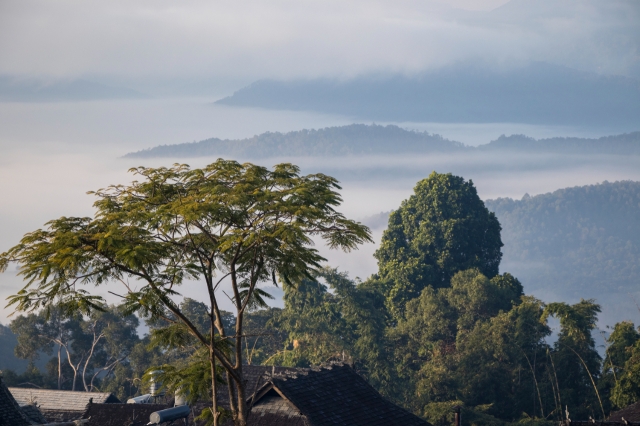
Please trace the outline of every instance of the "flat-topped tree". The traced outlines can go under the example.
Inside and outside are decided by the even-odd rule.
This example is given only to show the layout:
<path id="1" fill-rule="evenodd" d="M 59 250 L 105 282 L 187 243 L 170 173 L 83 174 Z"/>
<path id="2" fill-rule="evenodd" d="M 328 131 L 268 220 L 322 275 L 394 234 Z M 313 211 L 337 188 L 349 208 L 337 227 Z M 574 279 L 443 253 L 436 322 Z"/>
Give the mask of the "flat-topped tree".
<path id="1" fill-rule="evenodd" d="M 199 341 L 208 351 L 212 373 L 218 363 L 225 371 L 229 389 L 231 414 L 236 425 L 246 425 L 249 410 L 243 372 L 243 317 L 256 296 L 258 282 L 271 281 L 290 285 L 307 276 L 325 260 L 313 246 L 313 236 L 323 237 L 329 247 L 348 251 L 371 239 L 369 228 L 343 216 L 334 209 L 341 203 L 338 183 L 334 178 L 320 174 L 301 176 L 298 167 L 290 164 L 278 164 L 271 170 L 248 163 L 244 164 L 221 159 L 201 169 L 177 164 L 169 168 L 133 168 L 133 172 L 143 178 L 128 185 L 116 185 L 94 192 L 96 212 L 93 218 L 62 217 L 47 223 L 48 227 L 26 234 L 19 244 L 0 256 L 0 270 L 5 270 L 9 262 L 17 262 L 27 285 L 9 301 L 19 311 L 32 311 L 58 304 L 70 311 L 79 310 L 86 312 L 100 308 L 103 299 L 87 291 L 86 287 L 104 285 L 123 295 L 124 303 L 130 312 L 165 320 L 174 327 L 180 327 Z M 199 286 L 206 289 L 209 321 L 205 330 L 191 321 L 181 310 L 177 302 L 179 285 Z M 219 306 L 220 284 L 228 281 L 235 310 L 235 328 L 233 336 L 225 332 Z M 213 412 L 218 413 L 215 374 L 211 374 Z M 220 341 L 230 342 L 231 350 L 223 350 Z"/>

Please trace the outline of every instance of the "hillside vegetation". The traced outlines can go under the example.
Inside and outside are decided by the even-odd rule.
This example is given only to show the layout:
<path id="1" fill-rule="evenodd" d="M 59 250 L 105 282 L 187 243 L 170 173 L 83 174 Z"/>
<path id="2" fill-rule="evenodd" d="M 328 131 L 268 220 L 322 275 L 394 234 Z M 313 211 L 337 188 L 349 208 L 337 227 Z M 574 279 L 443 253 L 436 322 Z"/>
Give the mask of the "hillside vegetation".
<path id="1" fill-rule="evenodd" d="M 386 126 L 374 125 L 353 124 L 347 126 L 326 128 L 317 130 L 302 130 L 285 133 L 275 132 L 267 132 L 247 139 L 235 140 L 212 138 L 198 142 L 173 145 L 165 145 L 129 154 L 124 157 L 146 158 L 151 157 L 179 157 L 184 156 L 195 157 L 220 155 L 225 156 L 245 156 L 256 158 L 287 156 L 321 156 L 383 154 L 395 153 L 399 150 L 406 152 L 424 153 L 435 152 L 451 152 L 466 148 L 462 143 L 447 140 L 438 135 L 405 130 L 393 125 Z"/>
<path id="2" fill-rule="evenodd" d="M 476 148 L 480 151 L 485 151 L 546 153 L 575 154 L 602 154 L 625 155 L 640 155 L 640 132 L 632 132 L 626 134 L 607 136 L 595 139 L 580 138 L 574 137 L 557 137 L 541 139 L 537 140 L 533 138 L 522 135 L 501 136 L 496 140 Z"/>
<path id="3" fill-rule="evenodd" d="M 524 152 L 578 154 L 607 154 L 636 155 L 640 154 L 640 132 L 604 137 L 597 139 L 575 138 L 550 138 L 537 140 L 523 135 L 502 136 L 495 141 L 478 147 L 472 147 L 446 139 L 439 135 L 403 129 L 394 125 L 375 125 L 353 124 L 339 127 L 331 127 L 315 130 L 302 130 L 285 133 L 268 132 L 245 139 L 236 140 L 212 138 L 197 142 L 160 146 L 124 155 L 129 158 L 230 156 L 251 158 L 324 156 L 414 154 L 476 152 Z"/>
<path id="4" fill-rule="evenodd" d="M 525 284 L 526 289 L 535 293 L 540 289 L 552 289 L 557 294 L 569 297 L 605 297 L 612 292 L 625 294 L 636 291 L 640 282 L 640 182 L 624 181 L 561 189 L 551 193 L 531 197 L 526 195 L 520 200 L 505 198 L 485 201 L 486 206 L 496 214 L 503 228 L 502 237 L 504 244 L 503 267 L 516 274 Z"/>

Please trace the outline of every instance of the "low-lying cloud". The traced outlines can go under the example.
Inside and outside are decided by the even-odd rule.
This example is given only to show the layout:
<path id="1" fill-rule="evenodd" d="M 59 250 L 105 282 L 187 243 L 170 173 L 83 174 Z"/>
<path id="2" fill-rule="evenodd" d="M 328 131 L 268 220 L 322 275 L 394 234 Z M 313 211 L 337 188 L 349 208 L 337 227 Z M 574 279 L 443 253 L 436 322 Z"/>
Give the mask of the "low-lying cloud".
<path id="1" fill-rule="evenodd" d="M 545 61 L 591 71 L 640 77 L 640 8 L 635 0 L 569 0 L 561 2 L 550 0 L 521 0 L 391 1 L 387 0 L 342 2 L 334 0 L 295 2 L 290 0 L 225 2 L 190 1 L 186 2 L 113 0 L 108 2 L 69 0 L 50 2 L 43 0 L 8 0 L 0 4 L 0 74 L 62 77 L 95 76 L 133 81 L 180 79 L 184 80 L 281 78 L 348 77 L 373 72 L 410 74 L 460 61 L 483 62 L 498 66 L 510 66 L 520 62 Z"/>

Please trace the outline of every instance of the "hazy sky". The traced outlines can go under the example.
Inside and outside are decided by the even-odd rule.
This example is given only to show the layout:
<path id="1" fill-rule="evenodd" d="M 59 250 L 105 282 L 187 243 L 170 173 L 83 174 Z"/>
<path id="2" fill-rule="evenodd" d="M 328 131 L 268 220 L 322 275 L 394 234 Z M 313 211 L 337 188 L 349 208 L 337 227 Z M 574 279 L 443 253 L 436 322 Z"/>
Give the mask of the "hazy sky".
<path id="1" fill-rule="evenodd" d="M 470 61 L 502 66 L 540 60 L 598 72 L 640 76 L 640 3 L 636 0 L 502 0 L 260 0 L 237 1 L 186 0 L 181 2 L 161 0 L 3 0 L 0 4 L 0 74 L 64 77 L 90 76 L 100 79 L 119 79 L 126 82 L 174 79 L 188 83 L 190 79 L 212 79 L 246 81 L 264 77 L 279 78 L 329 76 L 345 77 L 372 72 L 413 72 L 461 61 Z"/>

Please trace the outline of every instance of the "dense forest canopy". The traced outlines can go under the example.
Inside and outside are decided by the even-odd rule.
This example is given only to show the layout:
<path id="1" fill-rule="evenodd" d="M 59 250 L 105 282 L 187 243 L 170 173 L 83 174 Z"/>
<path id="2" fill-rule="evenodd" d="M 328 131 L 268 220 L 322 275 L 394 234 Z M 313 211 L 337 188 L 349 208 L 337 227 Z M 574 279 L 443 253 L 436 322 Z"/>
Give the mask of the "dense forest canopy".
<path id="1" fill-rule="evenodd" d="M 439 135 L 403 129 L 395 125 L 375 125 L 353 124 L 348 126 L 332 127 L 315 130 L 302 130 L 285 133 L 269 132 L 245 139 L 235 140 L 212 138 L 197 142 L 158 146 L 145 150 L 125 154 L 128 158 L 229 156 L 252 158 L 287 157 L 312 157 L 352 155 L 356 156 L 377 155 L 455 153 L 508 152 L 582 154 L 640 155 L 640 132 L 603 137 L 596 139 L 555 137 L 537 140 L 523 135 L 502 136 L 497 140 L 478 147 L 465 146 L 464 144 L 446 139 Z"/>
<path id="2" fill-rule="evenodd" d="M 377 254 L 379 272 L 362 281 L 330 267 L 317 268 L 284 288 L 284 308 L 269 308 L 265 302 L 266 294 L 257 291 L 244 318 L 244 335 L 239 341 L 246 363 L 304 367 L 334 360 L 350 362 L 381 394 L 438 426 L 451 425 L 454 405 L 463 406 L 463 425 L 549 425 L 562 419 L 567 407 L 573 419 L 603 419 L 612 411 L 640 399 L 640 332 L 632 321 L 619 322 L 611 327 L 602 351 L 595 342 L 601 305 L 589 297 L 590 290 L 609 291 L 612 281 L 598 281 L 599 274 L 610 274 L 615 279 L 634 277 L 638 256 L 640 182 L 620 182 L 566 189 L 534 197 L 481 201 L 472 181 L 454 175 L 433 173 L 415 186 L 414 193 L 391 214 Z M 52 388 L 112 391 L 122 398 L 145 393 L 149 371 L 161 370 L 161 381 L 171 390 L 188 389 L 191 399 L 210 395 L 212 379 L 207 354 L 193 337 L 167 319 L 142 315 L 151 331 L 143 338 L 134 334 L 138 319 L 111 306 L 93 314 L 70 315 L 55 304 L 47 311 L 18 316 L 9 324 L 16 337 L 15 355 L 31 362 L 25 372 L 4 371 L 5 380 L 9 385 L 26 384 Z M 540 300 L 524 278 L 501 259 L 503 249 L 505 261 L 511 258 L 547 263 L 554 273 L 543 277 L 545 286 L 573 285 L 574 302 Z M 189 321 L 207 330 L 210 312 L 205 303 L 184 297 L 178 307 Z M 220 311 L 223 330 L 232 330 L 238 325 L 234 314 Z M 45 369 L 37 369 L 33 362 L 50 356 Z M 89 359 L 87 349 L 94 343 L 97 350 Z M 591 266 L 574 260 L 584 255 Z M 550 320 L 558 322 L 554 338 Z M 81 359 L 87 360 L 85 369 L 77 368 Z M 604 265 L 620 269 L 600 271 Z"/>
<path id="3" fill-rule="evenodd" d="M 532 197 L 526 195 L 520 200 L 505 198 L 485 201 L 486 206 L 495 213 L 503 228 L 502 237 L 504 244 L 503 265 L 516 272 L 526 285 L 527 290 L 537 294 L 544 290 L 553 290 L 554 294 L 570 299 L 582 297 L 606 297 L 615 292 L 627 299 L 629 292 L 636 292 L 640 281 L 640 182 L 623 181 L 563 189 Z"/>

